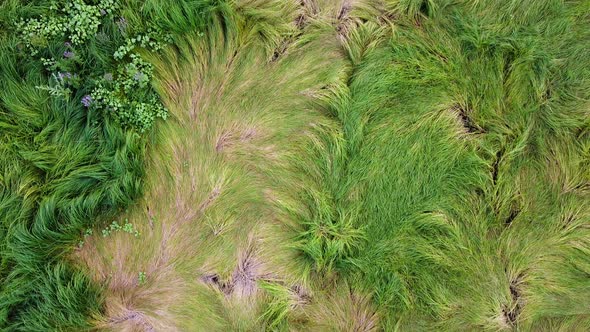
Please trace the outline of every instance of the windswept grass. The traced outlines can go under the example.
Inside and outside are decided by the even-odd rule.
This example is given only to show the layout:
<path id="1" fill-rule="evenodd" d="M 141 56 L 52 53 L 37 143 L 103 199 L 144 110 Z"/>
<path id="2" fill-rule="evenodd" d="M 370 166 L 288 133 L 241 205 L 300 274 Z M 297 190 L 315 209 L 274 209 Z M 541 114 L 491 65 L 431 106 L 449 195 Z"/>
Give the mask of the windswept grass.
<path id="1" fill-rule="evenodd" d="M 41 1 L 24 4 L 17 1 L 6 1 L 0 7 L 3 19 L 2 25 L 10 28 L 11 34 L 2 34 L 0 45 L 0 83 L 3 88 L 0 94 L 0 254 L 2 261 L 0 272 L 0 330 L 42 331 L 89 328 L 89 319 L 102 311 L 102 296 L 99 285 L 93 284 L 86 274 L 67 262 L 66 258 L 79 241 L 84 229 L 95 225 L 98 218 L 111 216 L 140 196 L 145 141 L 135 133 L 123 129 L 103 114 L 86 109 L 79 100 L 90 91 L 80 88 L 68 99 L 53 97 L 37 87 L 47 84 L 48 74 L 42 63 L 27 56 L 11 23 L 14 18 L 39 15 L 48 11 L 48 4 Z M 103 52 L 113 53 L 112 49 L 100 49 L 93 40 L 87 50 L 93 62 L 82 66 L 94 74 L 110 66 Z M 64 52 L 62 43 L 50 45 L 52 52 Z"/>
<path id="2" fill-rule="evenodd" d="M 310 23 L 303 32 L 298 32 L 295 25 L 296 7 L 268 2 L 283 11 L 284 21 L 272 31 L 265 21 L 238 19 L 232 23 L 216 15 L 203 31 L 196 31 L 153 60 L 159 78 L 156 84 L 172 117 L 159 126 L 155 140 L 148 151 L 146 194 L 125 216 L 141 233 L 139 240 L 121 232 L 102 238 L 98 228 L 75 256 L 82 260 L 96 282 L 105 285 L 105 315 L 99 319 L 96 326 L 118 330 L 131 330 L 143 325 L 159 330 L 256 330 L 266 326 L 270 329 L 287 327 L 289 317 L 296 314 L 312 291 L 308 265 L 295 241 L 303 227 L 294 215 L 309 213 L 298 197 L 306 191 L 305 184 L 291 162 L 305 157 L 300 154 L 315 136 L 311 133 L 316 126 L 337 126 L 315 108 L 324 87 L 339 82 L 344 58 L 330 25 L 321 21 Z M 245 2 L 237 5 L 231 18 L 264 11 L 264 5 Z M 138 271 L 145 271 L 147 282 L 141 286 L 137 281 Z M 304 33 L 303 37 L 293 40 L 295 33 Z"/>
<path id="3" fill-rule="evenodd" d="M 488 3 L 430 5 L 424 2 L 419 13 L 400 4 L 394 7 L 399 27 L 392 37 L 367 50 L 366 42 L 348 43 L 351 55 L 362 54 L 346 91 L 333 102 L 333 108 L 342 121 L 348 146 L 342 190 L 352 197 L 342 215 L 355 215 L 355 225 L 365 230 L 366 243 L 357 253 L 341 259 L 343 273 L 370 292 L 384 312 L 383 328 L 387 330 L 445 329 L 498 330 L 516 328 L 531 330 L 560 328 L 578 330 L 587 328 L 587 260 L 577 253 L 587 252 L 589 243 L 586 228 L 587 176 L 582 164 L 587 155 L 585 133 L 588 123 L 588 58 L 581 53 L 589 39 L 582 23 L 584 5 L 558 3 L 499 5 Z M 371 25 L 367 23 L 356 29 L 351 40 L 363 41 L 361 33 Z M 519 20 L 508 20 L 526 8 Z M 565 218 L 574 224 L 562 229 Z"/>
<path id="4" fill-rule="evenodd" d="M 589 191 L 590 5 L 589 1 L 527 0 L 523 1 L 421 0 L 241 0 L 119 1 L 122 21 L 132 31 L 158 30 L 170 33 L 170 44 L 159 53 L 142 48 L 136 52 L 154 67 L 153 87 L 170 115 L 143 136 L 79 101 L 91 91 L 82 85 L 69 99 L 57 98 L 36 87 L 46 85 L 49 75 L 40 62 L 27 60 L 10 19 L 37 16 L 49 11 L 48 2 L 8 0 L 0 5 L 0 266 L 0 329 L 11 331 L 81 330 L 150 331 L 582 331 L 590 330 L 590 218 Z M 83 69 L 88 75 L 100 75 L 114 67 L 111 55 L 125 38 L 115 21 L 102 25 L 101 38 L 90 38 Z M 47 52 L 63 52 L 56 43 Z"/>
<path id="5" fill-rule="evenodd" d="M 43 83 L 41 68 L 17 61 L 8 49 L 13 41 L 9 40 L 3 45 L 1 66 L 3 87 L 1 99 L 0 126 L 2 130 L 0 136 L 0 195 L 2 278 L 2 288 L 0 294 L 0 327 L 21 330 L 45 330 L 60 326 L 64 328 L 84 325 L 88 315 L 99 312 L 101 295 L 84 274 L 63 262 L 64 255 L 78 242 L 82 228 L 89 227 L 98 216 L 115 212 L 117 207 L 129 204 L 140 192 L 140 179 L 143 173 L 142 157 L 144 144 L 135 136 L 110 125 L 88 126 L 97 115 L 88 115 L 78 100 L 70 102 L 49 101 L 47 95 L 34 87 Z"/>

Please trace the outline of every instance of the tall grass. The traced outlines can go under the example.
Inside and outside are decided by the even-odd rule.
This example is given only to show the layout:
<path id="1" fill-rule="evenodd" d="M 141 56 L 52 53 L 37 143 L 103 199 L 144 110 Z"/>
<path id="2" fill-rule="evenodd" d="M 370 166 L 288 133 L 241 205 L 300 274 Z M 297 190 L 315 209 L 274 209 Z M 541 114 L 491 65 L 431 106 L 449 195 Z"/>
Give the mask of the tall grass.
<path id="1" fill-rule="evenodd" d="M 245 330 L 378 331 L 472 330 L 581 331 L 590 329 L 588 276 L 590 272 L 589 136 L 590 58 L 589 2 L 585 1 L 529 0 L 523 1 L 371 0 L 311 1 L 243 0 L 122 1 L 121 15 L 138 30 L 156 27 L 171 33 L 173 43 L 160 54 L 142 52 L 156 70 L 153 86 L 170 112 L 170 118 L 142 137 L 83 107 L 79 101 L 87 92 L 82 89 L 68 101 L 56 99 L 36 87 L 48 81 L 42 65 L 24 58 L 8 18 L 39 15 L 48 10 L 47 2 L 9 0 L 0 5 L 0 278 L 0 330 L 132 330 L 235 331 Z M 90 41 L 88 70 L 99 74 L 109 67 L 110 46 Z M 120 233 L 104 227 L 114 220 L 133 228 Z"/>
<path id="2" fill-rule="evenodd" d="M 33 61 L 23 53 L 12 23 L 16 18 L 44 14 L 48 9 L 48 4 L 41 1 L 26 4 L 16 1 L 8 1 L 1 4 L 2 24 L 10 33 L 3 34 L 0 49 L 0 81 L 3 88 L 0 94 L 0 247 L 1 253 L 0 330 L 42 331 L 89 328 L 89 318 L 100 313 L 102 297 L 99 285 L 92 284 L 86 274 L 67 262 L 66 258 L 82 237 L 83 230 L 97 224 L 97 220 L 113 215 L 139 197 L 144 170 L 143 161 L 145 141 L 135 133 L 125 130 L 102 115 L 88 110 L 79 101 L 88 92 L 82 88 L 69 100 L 52 97 L 36 87 L 47 84 L 48 75 L 40 61 Z M 108 65 L 104 58 L 104 51 L 92 43 L 88 50 L 95 61 L 86 67 L 99 73 Z"/>
<path id="3" fill-rule="evenodd" d="M 98 216 L 115 212 L 118 207 L 126 205 L 139 195 L 143 168 L 141 161 L 144 146 L 137 137 L 105 123 L 101 126 L 88 125 L 94 121 L 77 101 L 66 103 L 48 100 L 48 96 L 34 88 L 43 81 L 40 68 L 17 62 L 4 43 L 2 53 L 2 110 L 0 123 L 2 128 L 1 143 L 1 179 L 2 261 L 2 289 L 0 294 L 1 326 L 27 330 L 44 330 L 56 326 L 76 326 L 86 320 L 84 313 L 97 311 L 99 294 L 84 275 L 63 263 L 63 256 L 79 239 L 82 229 L 90 226 Z M 80 288 L 84 293 L 76 292 Z"/>
<path id="4" fill-rule="evenodd" d="M 171 113 L 170 119 L 159 126 L 154 141 L 148 147 L 146 193 L 142 200 L 122 217 L 138 227 L 141 234 L 140 239 L 132 239 L 126 234 L 91 237 L 74 256 L 99 284 L 105 285 L 105 311 L 95 324 L 104 329 L 131 330 L 138 326 L 148 326 L 157 330 L 249 330 L 287 328 L 291 316 L 303 315 L 300 311 L 310 291 L 309 267 L 295 242 L 302 228 L 294 213 L 307 213 L 306 207 L 297 200 L 305 184 L 291 162 L 312 137 L 311 131 L 314 126 L 335 126 L 316 110 L 313 95 L 322 93 L 322 87 L 339 81 L 343 58 L 337 42 L 325 21 L 310 25 L 303 38 L 295 40 L 297 11 L 293 4 L 270 1 L 236 3 L 234 8 L 219 7 L 203 31 L 195 31 L 175 40 L 175 45 L 151 60 L 158 74 L 156 86 Z M 147 282 L 140 285 L 137 281 L 138 271 L 145 271 Z M 248 17 L 262 14 L 270 15 L 253 19 Z"/>
<path id="5" fill-rule="evenodd" d="M 354 215 L 355 226 L 365 230 L 365 244 L 354 254 L 341 258 L 341 272 L 362 288 L 372 292 L 382 314 L 384 330 L 442 329 L 446 330 L 553 329 L 587 329 L 585 290 L 587 260 L 574 252 L 588 251 L 586 224 L 587 174 L 582 165 L 587 156 L 586 139 L 588 112 L 588 58 L 581 54 L 590 41 L 583 25 L 585 3 L 546 2 L 522 3 L 467 2 L 455 3 L 389 4 L 399 23 L 395 33 L 376 47 L 366 48 L 361 35 L 371 24 L 363 24 L 350 36 L 349 51 L 356 64 L 346 90 L 331 103 L 345 130 L 344 141 L 348 144 L 340 188 L 350 198 L 342 215 Z"/>

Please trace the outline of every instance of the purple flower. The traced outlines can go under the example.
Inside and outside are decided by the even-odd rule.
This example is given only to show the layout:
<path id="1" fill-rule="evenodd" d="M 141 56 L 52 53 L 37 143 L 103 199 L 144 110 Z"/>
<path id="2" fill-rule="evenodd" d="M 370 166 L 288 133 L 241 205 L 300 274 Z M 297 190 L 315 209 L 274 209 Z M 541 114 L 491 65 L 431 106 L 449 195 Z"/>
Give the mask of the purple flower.
<path id="1" fill-rule="evenodd" d="M 71 43 L 70 42 L 66 42 L 63 44 L 67 47 L 71 47 Z"/>
<path id="2" fill-rule="evenodd" d="M 136 72 L 134 75 L 134 79 L 135 81 L 139 81 L 143 79 L 144 75 L 142 72 Z"/>
<path id="3" fill-rule="evenodd" d="M 72 78 L 72 74 L 69 72 L 59 72 L 57 75 L 57 77 L 61 80 L 63 80 L 65 78 Z"/>
<path id="4" fill-rule="evenodd" d="M 92 102 L 92 99 L 90 95 L 86 95 L 82 98 L 81 102 L 85 107 L 89 107 Z"/>
<path id="5" fill-rule="evenodd" d="M 112 73 L 108 73 L 104 74 L 103 78 L 108 81 L 112 81 L 113 80 L 113 76 Z"/>
<path id="6" fill-rule="evenodd" d="M 69 59 L 73 57 L 74 57 L 74 53 L 70 51 L 65 51 L 63 54 L 64 58 L 68 58 Z"/>

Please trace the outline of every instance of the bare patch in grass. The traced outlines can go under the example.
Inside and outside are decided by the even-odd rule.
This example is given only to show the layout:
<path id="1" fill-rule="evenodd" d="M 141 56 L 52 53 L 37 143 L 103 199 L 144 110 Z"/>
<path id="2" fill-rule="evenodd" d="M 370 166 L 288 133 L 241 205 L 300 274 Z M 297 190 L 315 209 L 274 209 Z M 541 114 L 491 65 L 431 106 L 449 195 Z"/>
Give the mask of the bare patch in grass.
<path id="1" fill-rule="evenodd" d="M 498 181 L 500 163 L 501 163 L 504 153 L 504 149 L 501 149 L 497 151 L 492 167 L 491 173 L 492 181 L 493 185 L 496 186 Z"/>
<path id="2" fill-rule="evenodd" d="M 317 16 L 319 9 L 317 4 L 315 0 L 301 0 L 299 3 L 299 13 L 296 17 L 293 23 L 297 30 L 294 34 L 286 37 L 275 50 L 269 62 L 275 62 L 281 58 L 287 51 L 291 44 L 303 35 L 305 29 L 310 23 L 313 18 Z"/>
<path id="3" fill-rule="evenodd" d="M 317 16 L 319 12 L 319 8 L 316 0 L 301 0 L 300 3 L 301 9 L 301 13 L 296 19 L 295 23 L 298 28 L 303 29 L 309 22 L 310 18 Z"/>
<path id="4" fill-rule="evenodd" d="M 505 221 L 505 226 L 507 227 L 511 225 L 512 223 L 520 213 L 520 209 L 514 201 L 510 208 L 510 212 L 508 216 Z"/>
<path id="5" fill-rule="evenodd" d="M 336 17 L 336 21 L 337 23 L 336 27 L 336 31 L 343 37 L 347 36 L 349 31 L 352 20 L 349 16 L 349 14 L 352 9 L 352 4 L 349 0 L 345 0 L 342 4 L 340 9 Z"/>
<path id="6" fill-rule="evenodd" d="M 292 294 L 294 294 L 294 299 L 293 303 L 295 307 L 301 307 L 310 303 L 312 299 L 311 295 L 307 289 L 301 285 L 300 284 L 296 284 L 291 287 Z"/>
<path id="7" fill-rule="evenodd" d="M 153 325 L 149 321 L 147 317 L 141 312 L 136 310 L 128 310 L 121 316 L 111 318 L 109 322 L 113 325 L 113 327 L 117 326 L 123 323 L 130 323 L 135 327 L 141 328 L 144 332 L 154 332 L 156 331 Z"/>
<path id="8" fill-rule="evenodd" d="M 296 26 L 298 30 L 303 30 L 306 25 L 307 25 L 307 20 L 308 22 L 306 15 L 302 14 L 299 14 L 295 20 L 295 26 Z"/>
<path id="9" fill-rule="evenodd" d="M 266 275 L 262 275 L 262 265 L 258 259 L 254 255 L 252 247 L 250 247 L 245 251 L 240 253 L 237 265 L 232 275 L 231 280 L 232 293 L 241 298 L 251 296 L 255 294 L 257 290 L 256 280 L 260 279 L 264 279 Z"/>
<path id="10" fill-rule="evenodd" d="M 199 279 L 202 282 L 215 288 L 216 288 L 226 295 L 230 294 L 232 290 L 232 288 L 228 286 L 228 284 L 224 282 L 218 274 L 214 273 L 203 274 Z"/>
<path id="11" fill-rule="evenodd" d="M 510 281 L 509 287 L 511 298 L 511 303 L 503 307 L 502 311 L 504 324 L 507 326 L 513 327 L 517 325 L 519 316 L 522 310 L 524 302 L 522 298 L 522 294 L 520 289 L 522 281 L 522 275 L 518 275 L 517 277 Z"/>
<path id="12" fill-rule="evenodd" d="M 271 59 L 271 62 L 275 62 L 276 61 L 284 54 L 285 54 L 291 42 L 290 40 L 283 40 L 280 45 L 276 48 Z"/>
<path id="13" fill-rule="evenodd" d="M 200 281 L 216 288 L 227 296 L 234 296 L 240 299 L 250 298 L 256 295 L 258 290 L 257 280 L 271 280 L 275 279 L 272 274 L 264 272 L 264 265 L 256 255 L 254 247 L 250 244 L 247 249 L 239 253 L 236 266 L 232 273 L 230 278 L 226 281 L 222 280 L 218 273 L 206 273 L 199 277 Z"/>
<path id="14" fill-rule="evenodd" d="M 456 115 L 458 120 L 461 124 L 464 129 L 465 133 L 476 134 L 480 134 L 486 132 L 474 122 L 471 115 L 472 111 L 459 104 L 454 104 L 450 109 L 451 112 Z"/>

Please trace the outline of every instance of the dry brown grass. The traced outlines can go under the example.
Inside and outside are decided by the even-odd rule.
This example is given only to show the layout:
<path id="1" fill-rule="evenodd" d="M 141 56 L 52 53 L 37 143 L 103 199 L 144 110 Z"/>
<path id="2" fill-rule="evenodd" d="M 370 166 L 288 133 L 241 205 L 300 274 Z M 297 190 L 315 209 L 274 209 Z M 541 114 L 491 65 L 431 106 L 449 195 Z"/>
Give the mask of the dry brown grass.
<path id="1" fill-rule="evenodd" d="M 310 330 L 315 331 L 370 332 L 380 330 L 378 324 L 379 317 L 374 310 L 370 296 L 353 292 L 349 286 L 344 283 L 333 288 L 314 299 L 313 303 L 307 312 L 310 314 Z"/>

